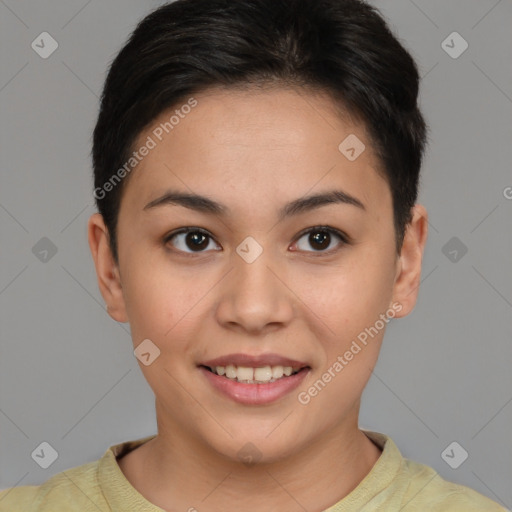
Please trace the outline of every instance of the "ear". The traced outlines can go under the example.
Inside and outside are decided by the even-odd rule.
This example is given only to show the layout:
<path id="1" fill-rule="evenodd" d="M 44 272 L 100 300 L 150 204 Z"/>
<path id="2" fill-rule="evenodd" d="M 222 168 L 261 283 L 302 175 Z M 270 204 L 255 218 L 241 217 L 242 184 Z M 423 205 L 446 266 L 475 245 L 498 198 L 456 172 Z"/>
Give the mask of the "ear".
<path id="1" fill-rule="evenodd" d="M 90 248 L 95 265 L 99 288 L 104 300 L 107 305 L 107 311 L 112 318 L 119 322 L 128 322 L 125 305 L 120 276 L 119 269 L 113 258 L 109 243 L 109 234 L 104 222 L 101 214 L 95 213 L 90 218 L 88 222 L 88 239 Z"/>
<path id="2" fill-rule="evenodd" d="M 404 317 L 412 311 L 416 303 L 421 277 L 421 271 L 422 259 L 427 237 L 428 227 L 428 215 L 426 210 L 422 205 L 416 204 L 412 209 L 412 217 L 411 222 L 407 225 L 403 243 L 397 265 L 397 270 L 393 292 L 393 302 L 397 302 L 401 304 L 403 308 L 394 316 L 399 317 Z"/>

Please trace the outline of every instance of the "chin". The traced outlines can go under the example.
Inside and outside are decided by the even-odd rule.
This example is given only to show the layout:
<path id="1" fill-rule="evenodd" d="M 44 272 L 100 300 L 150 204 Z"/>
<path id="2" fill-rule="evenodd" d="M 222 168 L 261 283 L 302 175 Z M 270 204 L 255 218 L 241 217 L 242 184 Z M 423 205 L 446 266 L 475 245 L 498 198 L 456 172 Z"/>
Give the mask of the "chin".
<path id="1" fill-rule="evenodd" d="M 270 464 L 275 463 L 294 455 L 300 448 L 301 443 L 298 437 L 298 432 L 293 432 L 289 429 L 284 429 L 278 433 L 279 422 L 283 420 L 282 416 L 278 421 L 273 423 L 273 428 L 257 428 L 252 421 L 250 428 L 246 428 L 247 422 L 239 424 L 237 428 L 226 429 L 233 434 L 233 438 L 227 435 L 214 439 L 204 439 L 207 445 L 229 461 L 237 463 L 241 462 L 249 467 L 258 464 Z"/>

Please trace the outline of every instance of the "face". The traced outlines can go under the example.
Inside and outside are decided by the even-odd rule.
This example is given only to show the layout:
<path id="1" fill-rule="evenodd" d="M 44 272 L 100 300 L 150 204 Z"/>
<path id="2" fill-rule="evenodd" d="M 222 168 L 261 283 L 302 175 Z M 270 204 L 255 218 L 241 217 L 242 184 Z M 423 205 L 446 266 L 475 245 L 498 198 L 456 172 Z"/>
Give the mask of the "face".
<path id="1" fill-rule="evenodd" d="M 115 320 L 130 323 L 134 347 L 146 340 L 146 363 L 141 368 L 156 397 L 159 432 L 181 437 L 229 458 L 240 458 L 239 451 L 250 441 L 260 457 L 269 461 L 288 456 L 327 436 L 356 428 L 360 396 L 375 364 L 388 319 L 405 315 L 414 307 L 425 228 L 425 212 L 416 213 L 401 255 L 396 255 L 391 192 L 380 173 L 363 125 L 337 114 L 329 97 L 286 89 L 269 91 L 211 91 L 193 96 L 197 103 L 192 109 L 176 107 L 160 116 L 139 138 L 138 148 L 144 144 L 153 146 L 137 165 L 124 190 L 118 221 L 119 268 L 112 263 L 107 246 L 104 226 L 97 213 L 90 221 L 90 239 L 102 293 Z M 181 114 L 167 134 L 162 128 L 177 108 Z M 178 194 L 203 197 L 179 199 Z M 350 135 L 352 144 L 339 146 Z"/>

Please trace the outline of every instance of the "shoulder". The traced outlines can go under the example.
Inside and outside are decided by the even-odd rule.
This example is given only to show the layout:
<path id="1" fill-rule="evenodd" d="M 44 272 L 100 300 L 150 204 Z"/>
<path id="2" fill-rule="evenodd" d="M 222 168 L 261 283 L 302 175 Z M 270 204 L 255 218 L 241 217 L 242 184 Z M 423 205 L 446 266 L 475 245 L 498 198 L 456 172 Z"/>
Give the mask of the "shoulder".
<path id="1" fill-rule="evenodd" d="M 152 435 L 136 440 L 123 442 L 109 447 L 100 459 L 71 468 L 56 474 L 40 485 L 14 487 L 0 491 L 0 512 L 109 512 L 113 509 L 126 510 L 136 501 L 147 505 L 144 499 L 133 489 L 125 478 L 117 463 L 117 458 L 122 456 L 156 436 Z"/>
<path id="2" fill-rule="evenodd" d="M 498 503 L 470 488 L 444 479 L 434 468 L 403 457 L 399 449 L 390 437 L 381 433 L 365 430 L 364 433 L 382 449 L 382 454 L 370 473 L 360 486 L 360 493 L 353 496 L 352 501 L 359 499 L 363 505 L 370 504 L 375 508 L 362 508 L 366 510 L 381 510 L 382 505 L 386 506 L 385 510 L 398 510 L 406 512 L 510 512 Z M 370 492 L 370 501 L 367 500 Z"/>
<path id="3" fill-rule="evenodd" d="M 79 512 L 94 512 L 109 510 L 103 497 L 97 478 L 98 461 L 94 461 L 58 473 L 40 485 L 22 486 L 10 488 L 0 491 L 0 512 Z"/>
<path id="4" fill-rule="evenodd" d="M 412 512 L 428 510 L 432 512 L 508 512 L 505 508 L 489 498 L 468 487 L 444 479 L 431 467 L 403 458 L 402 475 L 407 481 L 406 491 L 402 505 L 404 512 Z"/>

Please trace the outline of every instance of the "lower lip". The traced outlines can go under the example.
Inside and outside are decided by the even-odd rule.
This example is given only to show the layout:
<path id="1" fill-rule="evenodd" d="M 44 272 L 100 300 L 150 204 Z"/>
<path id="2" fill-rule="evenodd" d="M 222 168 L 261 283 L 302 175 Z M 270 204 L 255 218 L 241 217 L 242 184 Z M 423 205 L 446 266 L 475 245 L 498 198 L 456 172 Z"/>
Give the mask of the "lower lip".
<path id="1" fill-rule="evenodd" d="M 257 384 L 253 384 L 241 383 L 236 380 L 215 374 L 204 367 L 199 367 L 212 386 L 236 402 L 248 405 L 261 405 L 273 402 L 285 396 L 299 386 L 309 371 L 309 368 L 305 368 L 290 376 L 281 378 L 273 382 Z"/>

